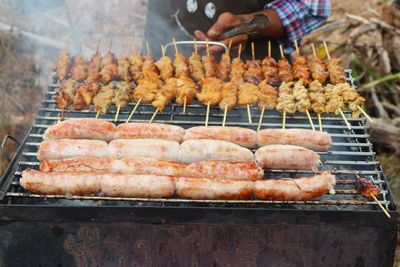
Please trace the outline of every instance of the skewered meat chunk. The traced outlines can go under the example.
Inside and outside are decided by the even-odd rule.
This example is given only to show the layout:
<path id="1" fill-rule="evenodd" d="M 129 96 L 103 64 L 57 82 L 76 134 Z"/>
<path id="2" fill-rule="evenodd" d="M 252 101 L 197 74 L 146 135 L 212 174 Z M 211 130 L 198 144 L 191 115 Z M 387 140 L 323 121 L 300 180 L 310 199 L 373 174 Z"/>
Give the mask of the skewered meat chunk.
<path id="1" fill-rule="evenodd" d="M 267 78 L 259 83 L 259 94 L 258 105 L 260 109 L 268 109 L 266 110 L 274 109 L 277 103 L 278 95 L 277 89 L 272 86 L 268 83 Z"/>
<path id="2" fill-rule="evenodd" d="M 296 112 L 295 98 L 293 95 L 293 90 L 292 88 L 294 84 L 293 82 L 285 83 L 287 82 L 282 82 L 281 86 L 279 88 L 279 93 L 278 102 L 276 106 L 276 109 L 280 112 L 286 111 L 286 113 L 292 114 Z"/>
<path id="3" fill-rule="evenodd" d="M 241 106 L 252 105 L 257 104 L 259 97 L 259 89 L 257 85 L 252 83 L 245 82 L 239 85 L 238 100 L 238 104 Z"/>
<path id="4" fill-rule="evenodd" d="M 90 82 L 99 82 L 101 78 L 100 72 L 101 70 L 101 65 L 102 57 L 99 52 L 95 52 L 97 53 L 93 54 L 90 60 L 88 68 L 88 74 L 87 81 Z"/>
<path id="5" fill-rule="evenodd" d="M 245 70 L 245 65 L 243 61 L 239 58 L 234 58 L 232 61 L 231 71 L 230 75 L 231 81 L 232 81 L 238 85 L 244 82 L 244 78 L 243 77 Z"/>
<path id="6" fill-rule="evenodd" d="M 353 88 L 350 84 L 346 83 L 341 83 L 336 85 L 338 92 L 343 98 L 343 102 L 348 105 L 349 108 L 352 112 L 352 116 L 353 118 L 357 118 L 359 117 L 361 112 L 360 111 L 357 106 L 361 106 L 364 103 L 365 99 L 358 94 L 355 88 Z"/>
<path id="7" fill-rule="evenodd" d="M 195 81 L 199 81 L 205 77 L 203 65 L 201 61 L 201 57 L 200 55 L 196 53 L 192 53 L 192 54 L 189 58 L 189 67 L 191 75 Z"/>
<path id="8" fill-rule="evenodd" d="M 156 66 L 154 62 L 154 57 L 149 55 L 142 58 L 144 58 L 144 62 L 142 67 L 142 71 L 145 70 L 149 70 L 154 72 L 158 74 L 158 71 Z"/>
<path id="9" fill-rule="evenodd" d="M 231 69 L 231 61 L 229 53 L 224 53 L 221 58 L 221 60 L 218 66 L 217 73 L 217 77 L 222 80 L 226 80 L 230 77 L 229 76 Z"/>
<path id="10" fill-rule="evenodd" d="M 103 66 L 107 65 L 108 64 L 115 64 L 117 63 L 117 59 L 114 53 L 110 52 L 107 52 L 102 59 L 101 64 Z"/>
<path id="11" fill-rule="evenodd" d="M 129 83 L 130 81 L 131 83 L 132 79 L 130 72 L 130 64 L 129 59 L 125 56 L 121 56 L 118 60 L 118 68 L 117 66 L 118 73 L 118 77 L 122 80 Z"/>
<path id="12" fill-rule="evenodd" d="M 266 82 L 273 86 L 278 84 L 279 80 L 278 70 L 278 66 L 277 63 L 274 58 L 270 57 L 265 57 L 263 61 L 262 62 L 262 69 Z"/>
<path id="13" fill-rule="evenodd" d="M 252 83 L 257 84 L 263 79 L 263 75 L 259 60 L 249 60 L 247 62 L 246 60 L 247 67 L 247 69 L 244 73 L 244 77 L 245 81 Z"/>
<path id="14" fill-rule="evenodd" d="M 75 80 L 69 79 L 67 80 L 63 80 L 60 85 L 58 93 L 56 98 L 57 104 L 59 108 L 64 110 L 65 109 L 70 105 L 72 104 L 77 90 L 77 83 Z"/>
<path id="15" fill-rule="evenodd" d="M 293 71 L 294 78 L 300 80 L 305 84 L 309 84 L 311 81 L 311 72 L 307 62 L 307 57 L 305 56 L 298 56 L 294 58 Z"/>
<path id="16" fill-rule="evenodd" d="M 186 103 L 189 103 L 193 101 L 198 91 L 198 88 L 196 84 L 193 80 L 186 76 L 183 76 L 177 80 L 177 86 L 176 103 L 183 106 L 186 100 Z"/>
<path id="17" fill-rule="evenodd" d="M 77 92 L 75 96 L 74 101 L 72 105 L 72 110 L 82 110 L 89 109 L 94 97 L 98 92 L 101 86 L 97 83 L 90 83 L 86 82 L 78 88 Z"/>
<path id="18" fill-rule="evenodd" d="M 326 101 L 324 93 L 324 89 L 322 85 L 318 80 L 315 80 L 310 83 L 309 88 L 309 95 L 311 102 L 311 106 L 314 112 L 321 114 L 325 112 L 325 109 Z"/>
<path id="19" fill-rule="evenodd" d="M 106 114 L 108 109 L 111 105 L 112 104 L 112 100 L 114 97 L 114 88 L 115 88 L 113 84 L 110 84 L 105 86 L 101 86 L 100 90 L 97 95 L 93 98 L 94 110 L 96 112 L 100 111 L 101 114 Z"/>
<path id="20" fill-rule="evenodd" d="M 254 192 L 257 198 L 261 199 L 282 200 L 309 200 L 321 196 L 326 193 L 335 194 L 334 186 L 336 183 L 336 177 L 329 172 L 322 172 L 321 174 L 308 177 L 296 178 L 266 179 L 255 181 Z"/>
<path id="21" fill-rule="evenodd" d="M 57 76 L 60 81 L 63 81 L 67 76 L 70 66 L 71 62 L 69 53 L 65 51 L 62 51 L 58 56 L 56 65 L 55 69 Z"/>
<path id="22" fill-rule="evenodd" d="M 173 65 L 175 69 L 175 76 L 176 78 L 189 77 L 189 68 L 186 62 L 186 59 L 184 55 L 180 53 L 176 53 L 175 56 L 173 63 Z"/>
<path id="23" fill-rule="evenodd" d="M 310 99 L 308 93 L 308 91 L 303 84 L 303 82 L 304 81 L 300 80 L 296 82 L 293 89 L 293 96 L 295 97 L 296 101 L 296 108 L 299 112 L 306 113 L 307 110 L 311 109 L 311 104 Z"/>
<path id="24" fill-rule="evenodd" d="M 373 199 L 371 195 L 371 194 L 376 197 L 380 196 L 381 190 L 375 185 L 373 183 L 370 179 L 364 178 L 357 178 L 355 185 L 356 189 L 362 196 L 367 198 L 369 199 Z"/>
<path id="25" fill-rule="evenodd" d="M 282 80 L 284 82 L 290 82 L 294 79 L 292 71 L 292 68 L 289 62 L 286 58 L 283 58 L 278 61 L 278 75 L 281 81 Z"/>
<path id="26" fill-rule="evenodd" d="M 225 110 L 225 108 L 228 110 L 234 108 L 237 102 L 238 85 L 231 81 L 224 84 L 222 88 L 222 98 L 220 102 L 219 101 L 219 106 L 221 110 Z"/>
<path id="27" fill-rule="evenodd" d="M 329 72 L 330 82 L 335 85 L 340 83 L 344 83 L 346 82 L 346 78 L 344 69 L 342 66 L 342 60 L 339 58 L 330 58 L 328 61 L 328 63 L 327 68 Z"/>
<path id="28" fill-rule="evenodd" d="M 170 77 L 157 93 L 154 100 L 151 104 L 156 108 L 158 108 L 160 112 L 162 112 L 166 105 L 176 96 L 177 90 L 178 79 L 172 77 L 171 79 Z"/>
<path id="29" fill-rule="evenodd" d="M 137 102 L 141 99 L 141 103 L 148 104 L 150 104 L 155 99 L 156 95 L 160 88 L 160 86 L 158 83 L 150 82 L 146 80 L 141 80 L 138 85 L 135 89 L 133 93 L 133 97 Z"/>
<path id="30" fill-rule="evenodd" d="M 71 78 L 77 81 L 77 82 L 81 82 L 85 80 L 87 78 L 88 64 L 86 58 L 79 54 L 78 54 L 74 56 L 73 62 L 71 70 Z"/>
<path id="31" fill-rule="evenodd" d="M 312 61 L 311 66 L 312 76 L 313 80 L 317 80 L 318 81 L 322 84 L 324 84 L 329 76 L 329 72 L 327 71 L 327 67 L 325 62 L 321 59 L 317 58 L 313 58 Z"/>
<path id="32" fill-rule="evenodd" d="M 334 114 L 339 116 L 341 108 L 343 111 L 344 105 L 345 107 L 343 96 L 342 96 L 340 91 L 336 86 L 329 84 L 325 87 L 325 92 L 324 94 L 327 102 L 325 108 L 325 112 L 328 113 L 336 113 Z"/>
<path id="33" fill-rule="evenodd" d="M 199 84 L 203 86 L 202 87 L 201 92 L 197 93 L 196 95 L 197 99 L 205 105 L 211 104 L 209 105 L 212 106 L 218 105 L 222 98 L 222 90 L 224 83 L 223 81 L 217 78 L 209 77 L 211 78 L 205 78 L 201 80 Z"/>
<path id="34" fill-rule="evenodd" d="M 210 55 L 205 55 L 202 57 L 202 61 L 206 78 L 212 77 L 216 77 L 218 68 L 218 65 L 214 56 Z"/>
<path id="35" fill-rule="evenodd" d="M 116 83 L 116 90 L 115 95 L 112 101 L 116 106 L 125 107 L 127 106 L 130 99 L 131 91 L 133 90 L 132 86 L 129 82 L 123 81 Z"/>
<path id="36" fill-rule="evenodd" d="M 174 76 L 174 69 L 171 58 L 167 56 L 163 56 L 155 63 L 160 73 L 160 75 L 163 81 L 166 82 L 167 82 L 167 80 Z"/>
<path id="37" fill-rule="evenodd" d="M 130 69 L 131 76 L 137 85 L 143 78 L 142 70 L 143 64 L 143 59 L 141 56 L 135 55 L 131 55 L 129 59 L 130 63 Z"/>
<path id="38" fill-rule="evenodd" d="M 108 52 L 103 58 L 101 62 L 102 69 L 101 69 L 100 73 L 101 77 L 100 82 L 106 85 L 107 84 L 113 80 L 118 76 L 118 68 L 116 64 L 117 60 L 113 52 Z"/>

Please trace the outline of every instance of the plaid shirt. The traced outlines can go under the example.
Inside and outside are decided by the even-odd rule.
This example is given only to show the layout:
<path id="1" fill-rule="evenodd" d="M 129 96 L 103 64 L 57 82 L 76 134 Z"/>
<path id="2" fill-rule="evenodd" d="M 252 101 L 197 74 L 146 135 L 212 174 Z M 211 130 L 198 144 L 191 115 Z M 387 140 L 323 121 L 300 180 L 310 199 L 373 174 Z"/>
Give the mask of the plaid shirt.
<path id="1" fill-rule="evenodd" d="M 294 40 L 300 41 L 301 38 L 323 23 L 330 15 L 331 0 L 276 0 L 265 5 L 265 9 L 272 9 L 279 15 L 287 34 L 287 39 L 280 41 L 284 48 L 286 53 L 290 53 L 294 48 Z"/>

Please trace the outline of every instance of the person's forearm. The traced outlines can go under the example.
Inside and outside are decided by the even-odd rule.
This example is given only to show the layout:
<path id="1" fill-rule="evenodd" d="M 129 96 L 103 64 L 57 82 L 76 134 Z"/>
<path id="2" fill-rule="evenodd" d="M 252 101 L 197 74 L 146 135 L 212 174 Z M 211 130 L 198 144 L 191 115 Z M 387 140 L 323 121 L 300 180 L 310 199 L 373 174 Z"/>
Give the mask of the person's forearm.
<path id="1" fill-rule="evenodd" d="M 267 15 L 270 21 L 270 23 L 267 27 L 263 28 L 256 28 L 256 33 L 250 36 L 251 39 L 283 39 L 286 35 L 285 29 L 278 15 L 274 10 L 270 9 L 266 9 L 266 10 L 259 11 L 252 13 L 240 15 L 239 16 L 246 20 L 252 19 L 253 18 L 255 14 L 262 14 Z"/>

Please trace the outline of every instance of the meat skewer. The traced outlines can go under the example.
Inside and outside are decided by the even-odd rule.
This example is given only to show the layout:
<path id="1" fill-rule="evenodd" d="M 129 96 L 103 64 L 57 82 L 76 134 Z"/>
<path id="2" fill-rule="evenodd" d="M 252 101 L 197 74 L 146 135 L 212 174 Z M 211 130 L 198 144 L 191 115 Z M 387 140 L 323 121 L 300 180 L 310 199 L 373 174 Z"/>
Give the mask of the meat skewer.
<path id="1" fill-rule="evenodd" d="M 203 65 L 201 60 L 201 56 L 198 53 L 196 41 L 196 39 L 194 39 L 194 51 L 190 57 L 189 58 L 189 68 L 191 75 L 195 81 L 199 81 L 205 77 Z"/>
<path id="2" fill-rule="evenodd" d="M 294 41 L 297 55 L 294 60 L 294 78 L 298 79 L 294 87 L 293 94 L 297 100 L 296 107 L 299 112 L 306 113 L 309 120 L 311 126 L 314 131 L 315 127 L 313 123 L 312 119 L 308 110 L 312 108 L 308 91 L 303 84 L 310 84 L 311 73 L 307 63 L 307 58 L 304 56 L 300 56 L 300 51 L 298 45 L 297 40 Z"/>
<path id="3" fill-rule="evenodd" d="M 237 99 L 238 85 L 231 81 L 226 83 L 225 83 L 222 89 L 222 98 L 219 104 L 220 109 L 225 111 L 224 112 L 223 121 L 222 126 L 225 126 L 226 122 L 227 111 L 231 109 L 236 105 L 237 101 Z M 223 54 L 219 67 L 219 76 L 221 80 L 226 80 L 229 76 L 230 71 L 231 67 L 230 59 L 229 55 L 232 42 L 233 41 L 230 41 L 227 53 Z M 226 74 L 225 71 L 229 71 Z"/>
<path id="4" fill-rule="evenodd" d="M 102 68 L 100 72 L 101 77 L 100 82 L 105 85 L 112 81 L 113 80 L 118 76 L 118 68 L 116 64 L 117 63 L 117 59 L 115 55 L 111 52 L 112 40 L 111 38 L 109 46 L 109 51 L 106 53 L 101 62 L 101 66 Z"/>
<path id="5" fill-rule="evenodd" d="M 235 83 L 239 86 L 242 83 L 244 83 L 243 75 L 245 71 L 245 65 L 243 61 L 242 61 L 240 57 L 242 48 L 242 45 L 240 44 L 239 43 L 238 56 L 232 60 L 231 70 L 230 77 L 231 81 Z"/>
<path id="6" fill-rule="evenodd" d="M 63 80 L 59 86 L 59 90 L 57 94 L 56 99 L 58 107 L 62 110 L 61 113 L 61 117 L 63 120 L 64 116 L 64 111 L 67 107 L 73 103 L 74 99 L 77 89 L 77 83 L 76 81 L 72 79 L 67 79 L 69 80 Z"/>
<path id="7" fill-rule="evenodd" d="M 345 82 L 345 77 L 343 81 L 344 71 L 344 70 L 341 66 L 336 64 L 341 62 L 339 58 L 339 60 L 333 60 L 330 56 L 328 48 L 325 41 L 324 40 L 324 45 L 325 49 L 328 59 L 328 68 L 330 75 L 330 79 L 331 83 L 335 84 L 339 81 L 341 81 Z M 346 118 L 344 114 L 341 106 L 344 106 L 343 99 L 337 89 L 332 91 L 329 98 L 330 102 L 327 103 L 327 111 L 329 112 L 328 104 L 335 103 L 342 105 L 340 106 L 336 105 L 336 109 L 341 115 L 348 129 L 351 130 L 351 125 Z"/>
<path id="8" fill-rule="evenodd" d="M 137 54 L 135 46 L 133 46 L 132 51 L 132 53 L 129 58 L 130 64 L 130 68 L 129 68 L 131 76 L 135 83 L 138 84 L 143 78 L 142 68 L 144 63 L 143 60 L 143 58 Z"/>
<path id="9" fill-rule="evenodd" d="M 101 87 L 97 95 L 93 98 L 94 110 L 96 113 L 96 118 L 95 116 L 96 120 L 101 112 L 101 114 L 106 114 L 108 109 L 111 105 L 115 94 L 114 89 L 115 88 L 114 84 L 110 84 L 108 85 L 101 86 Z"/>
<path id="10" fill-rule="evenodd" d="M 86 58 L 82 55 L 81 54 L 81 47 L 79 50 L 79 53 L 74 56 L 72 65 L 71 70 L 71 78 L 77 81 L 78 82 L 83 82 L 87 77 L 88 66 L 88 62 Z"/>
<path id="11" fill-rule="evenodd" d="M 381 189 L 374 185 L 371 180 L 370 180 L 366 178 L 362 178 L 357 175 L 356 174 L 357 179 L 355 185 L 355 186 L 357 190 L 362 196 L 367 198 L 369 199 L 373 199 L 378 205 L 389 219 L 391 216 L 387 211 L 382 205 L 377 198 L 380 194 L 381 193 Z"/>
<path id="12" fill-rule="evenodd" d="M 90 104 L 94 103 L 93 102 L 93 99 L 97 94 L 100 89 L 100 84 L 95 82 L 89 83 L 90 82 L 85 82 L 84 84 L 79 87 L 75 95 L 73 103 L 71 109 L 68 111 L 70 112 L 74 110 L 86 110 L 90 109 Z"/>
<path id="13" fill-rule="evenodd" d="M 65 51 L 63 51 L 58 55 L 55 69 L 57 76 L 57 77 L 60 82 L 64 80 L 67 77 L 71 63 L 71 61 L 69 53 Z"/>
<path id="14" fill-rule="evenodd" d="M 88 68 L 88 72 L 87 81 L 90 82 L 100 82 L 101 77 L 100 73 L 101 69 L 101 65 L 102 57 L 100 53 L 99 52 L 99 48 L 100 40 L 99 38 L 97 45 L 95 54 L 93 54 L 90 60 Z"/>
<path id="15" fill-rule="evenodd" d="M 265 109 L 275 109 L 277 102 L 277 97 L 278 93 L 276 89 L 270 84 L 276 84 L 278 79 L 277 72 L 276 64 L 275 60 L 271 56 L 271 43 L 269 40 L 268 45 L 268 55 L 263 61 L 263 70 L 265 78 L 259 85 L 259 98 L 258 105 L 261 109 L 261 113 L 257 129 L 258 132 L 260 130 L 264 115 Z"/>
<path id="16" fill-rule="evenodd" d="M 167 82 L 167 80 L 174 76 L 174 69 L 171 58 L 167 56 L 165 56 L 165 49 L 164 45 L 161 45 L 162 55 L 162 56 L 155 64 L 157 67 L 160 73 L 160 75 L 163 81 L 166 82 Z"/>
<path id="17" fill-rule="evenodd" d="M 126 82 L 129 83 L 133 80 L 132 79 L 130 71 L 130 62 L 128 57 L 123 55 L 119 57 L 117 63 L 118 76 L 121 80 Z M 122 52 L 124 55 L 124 44 L 122 48 Z"/>
<path id="18" fill-rule="evenodd" d="M 279 46 L 281 55 L 281 59 L 278 60 L 278 75 L 280 80 L 287 83 L 287 82 L 291 82 L 294 79 L 293 74 L 292 68 L 289 62 L 285 56 L 284 55 L 282 45 Z"/>
<path id="19" fill-rule="evenodd" d="M 244 74 L 244 78 L 246 82 L 257 84 L 263 79 L 263 74 L 260 61 L 255 59 L 254 42 L 251 43 L 252 55 L 252 60 L 247 60 L 246 62 L 247 68 Z"/>
<path id="20" fill-rule="evenodd" d="M 112 101 L 117 107 L 117 110 L 114 122 L 117 122 L 119 113 L 121 107 L 125 107 L 127 106 L 129 101 L 132 94 L 132 90 L 133 90 L 132 86 L 129 82 L 125 81 L 121 81 L 116 84 L 116 91 L 114 97 Z"/>
<path id="21" fill-rule="evenodd" d="M 206 39 L 206 48 L 207 54 L 203 56 L 202 57 L 202 62 L 204 69 L 205 77 L 207 78 L 211 77 L 215 77 L 217 76 L 217 72 L 218 66 L 215 58 L 213 57 L 215 56 L 210 55 L 209 48 L 208 39 Z"/>
<path id="22" fill-rule="evenodd" d="M 229 43 L 227 52 L 223 54 L 222 54 L 220 63 L 219 63 L 217 71 L 217 77 L 221 79 L 222 80 L 226 80 L 230 77 L 229 76 L 231 69 L 231 68 L 230 49 L 232 44 L 232 38 Z"/>

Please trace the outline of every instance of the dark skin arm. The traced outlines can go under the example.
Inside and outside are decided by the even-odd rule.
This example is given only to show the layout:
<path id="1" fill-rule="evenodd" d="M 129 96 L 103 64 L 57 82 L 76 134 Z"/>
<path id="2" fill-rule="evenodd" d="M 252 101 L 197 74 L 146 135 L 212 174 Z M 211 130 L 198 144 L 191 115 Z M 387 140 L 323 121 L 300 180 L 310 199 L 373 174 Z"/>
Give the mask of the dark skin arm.
<path id="1" fill-rule="evenodd" d="M 216 23 L 210 28 L 206 34 L 199 30 L 196 30 L 194 33 L 197 39 L 204 41 L 207 39 L 211 41 L 217 40 L 219 35 L 231 29 L 240 24 L 244 21 L 249 20 L 253 18 L 255 14 L 264 14 L 268 16 L 271 23 L 267 27 L 263 28 L 255 28 L 256 34 L 251 36 L 252 39 L 271 39 L 273 40 L 282 39 L 285 37 L 286 33 L 282 23 L 279 17 L 276 12 L 270 9 L 264 10 L 252 13 L 240 15 L 236 15 L 232 13 L 228 12 L 222 13 L 218 18 Z M 238 49 L 239 44 L 242 44 L 242 47 L 245 47 L 247 42 L 249 39 L 249 34 L 241 34 L 228 39 L 220 40 L 218 41 L 228 45 L 232 39 L 232 45 L 233 49 Z M 223 50 L 223 48 L 218 46 L 211 46 L 209 51 L 215 52 L 219 52 Z"/>

